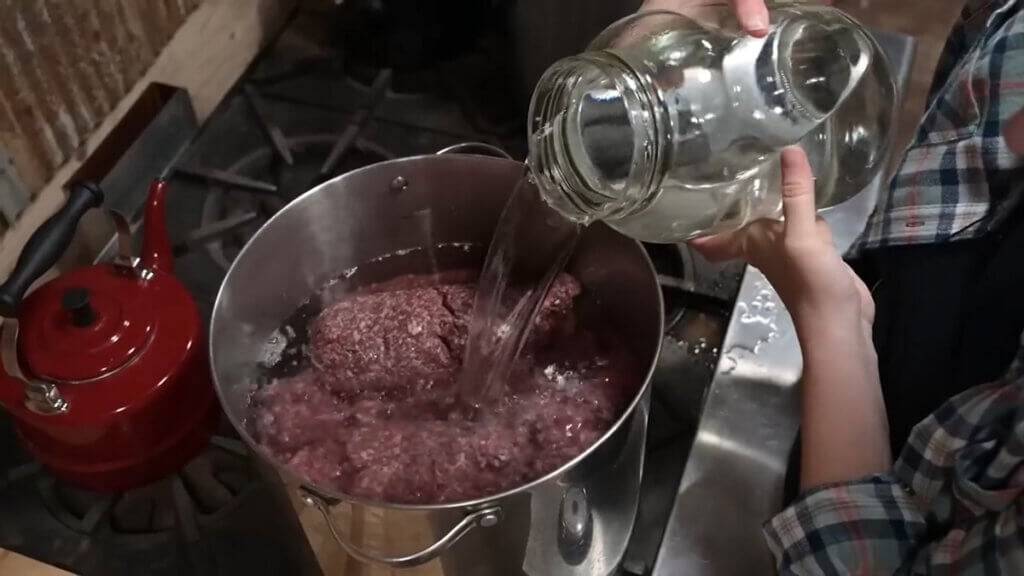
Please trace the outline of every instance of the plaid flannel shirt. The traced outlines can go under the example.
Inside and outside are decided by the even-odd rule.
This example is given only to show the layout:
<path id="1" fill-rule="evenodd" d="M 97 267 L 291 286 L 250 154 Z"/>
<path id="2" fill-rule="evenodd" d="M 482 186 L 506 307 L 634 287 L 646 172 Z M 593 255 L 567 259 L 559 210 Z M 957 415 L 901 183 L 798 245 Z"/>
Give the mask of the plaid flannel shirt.
<path id="1" fill-rule="evenodd" d="M 893 245 L 929 243 L 979 236 L 996 226 L 1022 196 L 1024 162 L 1008 149 L 1001 135 L 1001 127 L 1006 119 L 1024 106 L 1024 15 L 1020 0 L 971 0 L 964 8 L 960 21 L 951 33 L 939 62 L 928 105 L 917 132 L 891 182 L 888 194 L 881 194 L 875 211 L 851 252 Z"/>
<path id="2" fill-rule="evenodd" d="M 916 427 L 890 475 L 819 488 L 806 493 L 764 527 L 767 539 L 782 574 L 817 575 L 949 575 L 968 576 L 1024 574 L 1024 347 L 1002 381 L 973 389 L 954 398 Z"/>
<path id="3" fill-rule="evenodd" d="M 916 427 L 891 474 L 813 489 L 765 525 L 767 541 L 782 574 L 955 575 L 1024 574 L 1024 336 L 1017 358 L 1002 380 L 958 395 Z M 1021 161 L 1008 150 L 999 132 L 1003 121 L 1024 105 L 1024 0 L 969 1 L 943 52 L 927 109 L 917 134 L 891 184 L 890 194 L 884 195 L 854 251 L 901 244 L 932 243 L 982 235 L 1000 223 L 1022 197 Z"/>

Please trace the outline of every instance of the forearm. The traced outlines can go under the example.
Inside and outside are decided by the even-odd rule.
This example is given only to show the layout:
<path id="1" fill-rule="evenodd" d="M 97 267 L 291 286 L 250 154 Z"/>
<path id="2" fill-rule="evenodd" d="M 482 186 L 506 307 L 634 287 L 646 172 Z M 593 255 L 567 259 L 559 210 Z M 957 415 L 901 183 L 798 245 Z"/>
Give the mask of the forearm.
<path id="1" fill-rule="evenodd" d="M 834 323 L 817 319 L 805 329 L 798 329 L 804 362 L 802 396 L 801 489 L 806 489 L 826 484 L 851 480 L 874 474 L 885 474 L 892 468 L 886 412 L 878 377 L 877 361 L 868 329 L 858 325 L 858 319 L 840 319 Z"/>

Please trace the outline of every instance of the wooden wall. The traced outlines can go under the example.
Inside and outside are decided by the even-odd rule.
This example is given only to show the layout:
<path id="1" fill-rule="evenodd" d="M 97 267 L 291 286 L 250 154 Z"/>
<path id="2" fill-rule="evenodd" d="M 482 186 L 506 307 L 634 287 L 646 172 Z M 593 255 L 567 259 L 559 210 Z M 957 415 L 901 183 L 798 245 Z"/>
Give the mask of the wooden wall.
<path id="1" fill-rule="evenodd" d="M 60 166 L 82 149 L 86 138 L 142 76 L 185 19 L 201 0 L 0 0 L 0 147 L 12 155 L 23 185 L 34 195 Z"/>

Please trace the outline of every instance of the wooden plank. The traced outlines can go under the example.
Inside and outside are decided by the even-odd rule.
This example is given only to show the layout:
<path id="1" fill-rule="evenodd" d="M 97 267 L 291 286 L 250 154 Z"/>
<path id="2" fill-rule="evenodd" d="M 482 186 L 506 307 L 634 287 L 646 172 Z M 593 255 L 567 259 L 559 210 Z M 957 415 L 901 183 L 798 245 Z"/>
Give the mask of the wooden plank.
<path id="1" fill-rule="evenodd" d="M 50 565 L 42 563 L 2 548 L 0 548 L 0 575 L 23 576 L 73 576 L 73 574 Z"/>
<path id="2" fill-rule="evenodd" d="M 260 49 L 278 33 L 294 6 L 294 0 L 206 0 L 195 9 L 143 77 L 139 79 L 83 144 L 81 152 L 61 166 L 43 188 L 15 225 L 6 234 L 0 247 L 0 276 L 6 278 L 30 234 L 64 202 L 64 185 L 81 164 L 81 160 L 91 153 L 123 116 L 130 106 L 151 82 L 161 82 L 185 88 L 189 92 L 200 121 L 204 120 L 224 96 Z M 7 29 L 0 23 L 0 33 Z"/>

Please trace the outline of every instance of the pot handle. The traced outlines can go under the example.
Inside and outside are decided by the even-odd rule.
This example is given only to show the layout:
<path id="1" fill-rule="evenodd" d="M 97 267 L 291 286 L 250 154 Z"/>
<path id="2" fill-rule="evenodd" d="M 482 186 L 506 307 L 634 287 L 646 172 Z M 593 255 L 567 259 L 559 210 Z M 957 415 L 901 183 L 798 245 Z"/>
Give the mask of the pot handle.
<path id="1" fill-rule="evenodd" d="M 484 528 L 496 525 L 501 520 L 501 508 L 496 506 L 479 509 L 468 514 L 442 537 L 431 545 L 417 552 L 400 556 L 381 556 L 363 550 L 346 540 L 337 529 L 329 512 L 329 506 L 323 498 L 304 488 L 300 488 L 299 493 L 302 500 L 306 505 L 314 507 L 320 512 L 325 521 L 330 532 L 338 544 L 351 556 L 360 562 L 401 569 L 419 566 L 436 558 L 449 549 L 464 536 L 476 527 Z"/>
<path id="2" fill-rule="evenodd" d="M 479 142 L 467 142 L 450 146 L 437 151 L 434 155 L 457 154 L 469 154 L 498 157 L 514 161 L 513 157 L 499 147 L 490 144 Z"/>

